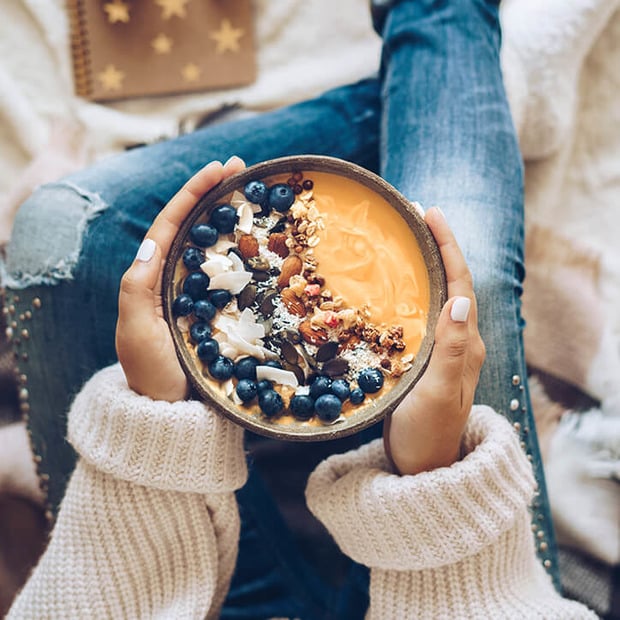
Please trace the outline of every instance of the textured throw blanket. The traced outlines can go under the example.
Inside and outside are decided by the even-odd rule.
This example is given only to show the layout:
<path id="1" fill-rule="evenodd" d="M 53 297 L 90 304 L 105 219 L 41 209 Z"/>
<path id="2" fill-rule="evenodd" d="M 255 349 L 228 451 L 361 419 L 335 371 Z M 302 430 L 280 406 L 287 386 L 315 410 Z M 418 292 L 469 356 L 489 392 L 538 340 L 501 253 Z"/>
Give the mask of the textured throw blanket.
<path id="1" fill-rule="evenodd" d="M 526 348 L 530 365 L 582 390 L 601 403 L 600 408 L 579 415 L 565 414 L 544 440 L 550 491 L 560 540 L 611 564 L 619 563 L 620 467 L 620 230 L 620 51 L 620 0 L 505 0 L 501 8 L 504 37 L 502 60 L 506 85 L 526 165 L 527 271 L 524 311 L 527 319 Z M 364 77 L 379 68 L 380 40 L 372 30 L 367 0 L 339 0 L 337 11 L 332 0 L 256 0 L 259 79 L 251 86 L 236 90 L 99 105 L 74 98 L 68 44 L 68 20 L 62 0 L 3 0 L 0 27 L 0 239 L 7 239 L 16 206 L 38 185 L 130 145 L 174 136 L 192 129 L 205 117 L 230 104 L 254 113 L 303 99 L 331 87 Z"/>

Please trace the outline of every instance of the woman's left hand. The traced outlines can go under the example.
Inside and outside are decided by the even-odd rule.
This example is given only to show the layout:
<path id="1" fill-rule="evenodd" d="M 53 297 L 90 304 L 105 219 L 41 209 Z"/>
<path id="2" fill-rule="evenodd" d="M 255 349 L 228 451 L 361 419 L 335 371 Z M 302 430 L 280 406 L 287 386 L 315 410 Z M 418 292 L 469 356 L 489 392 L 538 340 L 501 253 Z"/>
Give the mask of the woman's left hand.
<path id="1" fill-rule="evenodd" d="M 478 331 L 476 302 L 471 275 L 456 240 L 440 210 L 432 207 L 426 214 L 426 221 L 438 244 L 446 272 L 449 298 L 441 312 L 435 333 L 435 342 L 429 365 L 418 382 L 384 424 L 384 442 L 387 453 L 400 474 L 414 474 L 453 464 L 459 457 L 461 439 L 473 402 L 474 394 L 485 355 L 485 348 Z"/>

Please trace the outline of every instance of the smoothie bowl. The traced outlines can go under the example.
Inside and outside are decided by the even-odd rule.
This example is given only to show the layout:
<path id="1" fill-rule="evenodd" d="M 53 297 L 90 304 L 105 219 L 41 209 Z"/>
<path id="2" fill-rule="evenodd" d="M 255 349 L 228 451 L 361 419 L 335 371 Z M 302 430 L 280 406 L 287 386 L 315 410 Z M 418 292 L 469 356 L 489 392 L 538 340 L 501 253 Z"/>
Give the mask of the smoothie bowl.
<path id="1" fill-rule="evenodd" d="M 290 440 L 327 440 L 349 435 L 377 422 L 392 411 L 421 376 L 431 353 L 436 322 L 446 298 L 445 272 L 436 243 L 415 206 L 382 179 L 367 170 L 338 159 L 309 155 L 276 159 L 252 166 L 222 182 L 202 198 L 183 224 L 173 244 L 164 270 L 163 305 L 180 361 L 197 396 L 240 425 L 259 434 Z"/>

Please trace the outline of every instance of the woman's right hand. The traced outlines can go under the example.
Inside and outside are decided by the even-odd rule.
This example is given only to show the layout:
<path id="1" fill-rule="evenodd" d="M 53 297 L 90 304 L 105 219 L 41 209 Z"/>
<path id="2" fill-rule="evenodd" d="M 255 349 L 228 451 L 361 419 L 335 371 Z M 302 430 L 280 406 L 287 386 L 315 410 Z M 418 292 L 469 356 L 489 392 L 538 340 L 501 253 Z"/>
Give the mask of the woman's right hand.
<path id="1" fill-rule="evenodd" d="M 119 312 L 116 335 L 117 354 L 124 371 L 129 387 L 138 393 L 156 400 L 166 400 L 172 402 L 186 398 L 189 390 L 188 382 L 177 358 L 169 327 L 164 319 L 161 293 L 162 275 L 166 257 L 182 223 L 202 196 L 224 179 L 242 170 L 246 166 L 239 157 L 231 157 L 225 165 L 215 161 L 208 164 L 188 181 L 161 211 L 154 221 L 139 249 L 136 258 L 122 278 L 119 296 Z"/>

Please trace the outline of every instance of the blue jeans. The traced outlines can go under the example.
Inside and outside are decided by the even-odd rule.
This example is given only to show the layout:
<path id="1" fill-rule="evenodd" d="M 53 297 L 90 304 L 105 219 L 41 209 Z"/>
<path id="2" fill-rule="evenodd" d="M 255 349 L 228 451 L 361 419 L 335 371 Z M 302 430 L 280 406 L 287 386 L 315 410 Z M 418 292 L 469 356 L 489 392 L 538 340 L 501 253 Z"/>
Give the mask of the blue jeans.
<path id="1" fill-rule="evenodd" d="M 553 531 L 527 386 L 521 333 L 520 296 L 523 277 L 523 193 L 522 164 L 502 83 L 499 61 L 500 34 L 496 3 L 479 0 L 399 2 L 390 12 L 385 27 L 381 75 L 328 92 L 315 99 L 245 120 L 215 125 L 170 141 L 131 150 L 37 190 L 20 208 L 4 267 L 15 354 L 23 383 L 21 397 L 42 479 L 47 488 L 51 519 L 61 499 L 76 457 L 65 440 L 66 411 L 73 396 L 95 371 L 115 361 L 114 338 L 119 280 L 154 217 L 179 187 L 207 161 L 237 154 L 250 164 L 275 157 L 303 153 L 325 154 L 346 159 L 379 173 L 412 200 L 441 206 L 457 236 L 472 271 L 479 305 L 480 327 L 487 351 L 476 400 L 490 405 L 513 422 L 536 472 L 539 493 L 531 509 L 539 556 L 558 584 Z M 238 494 L 242 523 L 238 564 L 222 618 L 362 618 L 367 605 L 368 575 L 366 569 L 340 556 L 338 576 L 328 579 L 301 549 L 293 520 L 280 509 L 279 491 L 261 454 L 285 453 L 288 445 L 249 435 L 251 473 L 249 482 Z M 339 451 L 381 435 L 379 425 L 347 441 L 313 447 L 315 455 Z M 317 528 L 316 540 L 334 544 Z"/>

